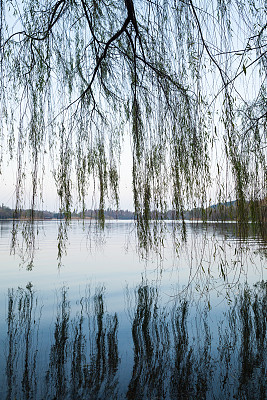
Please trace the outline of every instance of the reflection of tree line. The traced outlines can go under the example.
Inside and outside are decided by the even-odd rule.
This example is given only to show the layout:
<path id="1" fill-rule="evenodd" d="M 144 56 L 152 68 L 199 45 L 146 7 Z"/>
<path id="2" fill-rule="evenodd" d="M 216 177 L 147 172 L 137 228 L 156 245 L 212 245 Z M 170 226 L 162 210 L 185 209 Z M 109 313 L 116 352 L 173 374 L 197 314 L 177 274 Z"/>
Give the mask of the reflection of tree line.
<path id="1" fill-rule="evenodd" d="M 187 226 L 191 228 L 186 231 L 193 233 L 193 240 L 198 240 L 197 246 L 201 249 L 206 242 L 203 238 L 207 238 L 209 243 L 214 245 L 214 249 L 213 252 L 218 250 L 218 242 L 221 246 L 233 244 L 233 258 L 236 259 L 240 254 L 251 250 L 255 251 L 265 258 L 267 258 L 267 230 L 266 228 L 267 224 L 264 225 L 265 233 L 263 232 L 260 234 L 252 223 L 245 226 L 244 230 L 240 230 L 240 226 L 236 223 L 231 223 L 227 222 L 205 222 L 207 223 L 198 222 L 192 223 L 188 222 Z M 178 236 L 176 239 L 179 240 Z"/>
<path id="2" fill-rule="evenodd" d="M 224 239 L 230 239 L 241 242 L 248 240 L 254 240 L 256 245 L 257 243 L 260 249 L 266 247 L 267 240 L 267 236 L 266 225 L 265 226 L 265 231 L 260 234 L 252 223 L 244 226 L 244 231 L 240 230 L 240 226 L 236 223 L 233 223 L 225 221 L 200 222 L 196 222 L 192 223 L 188 222 L 187 224 L 194 233 L 200 233 L 202 234 L 206 232 L 212 235 L 214 233 Z"/>
<path id="3" fill-rule="evenodd" d="M 250 289 L 246 286 L 231 304 L 224 320 L 219 325 L 219 339 L 217 351 L 213 348 L 211 327 L 209 325 L 209 311 L 205 309 L 193 319 L 190 316 L 190 303 L 185 298 L 165 308 L 160 306 L 157 289 L 142 283 L 135 291 L 135 303 L 131 323 L 134 357 L 130 381 L 126 393 L 120 393 L 119 378 L 120 357 L 117 337 L 119 325 L 117 315 L 110 315 L 105 311 L 104 292 L 103 288 L 98 289 L 93 297 L 89 294 L 80 299 L 78 313 L 71 319 L 71 308 L 67 296 L 67 289 L 63 287 L 54 327 L 48 362 L 45 368 L 38 354 L 40 343 L 38 339 L 41 316 L 41 309 L 38 304 L 37 298 L 30 284 L 26 289 L 10 290 L 8 296 L 8 341 L 6 367 L 6 399 L 115 399 L 119 398 L 136 399 L 196 399 L 215 398 L 265 399 L 266 367 L 267 283 L 262 282 Z"/>

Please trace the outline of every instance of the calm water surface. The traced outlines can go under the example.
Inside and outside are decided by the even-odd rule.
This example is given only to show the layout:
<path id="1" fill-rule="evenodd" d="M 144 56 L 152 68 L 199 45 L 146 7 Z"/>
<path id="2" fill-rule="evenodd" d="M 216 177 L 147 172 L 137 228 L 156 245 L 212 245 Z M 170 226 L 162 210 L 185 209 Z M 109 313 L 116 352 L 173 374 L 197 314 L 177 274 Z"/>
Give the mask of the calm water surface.
<path id="1" fill-rule="evenodd" d="M 235 234 L 235 224 L 187 224 L 187 245 L 181 247 L 177 255 L 173 250 L 171 233 L 166 236 L 165 248 L 160 257 L 155 255 L 147 260 L 140 259 L 136 247 L 133 224 L 129 222 L 108 222 L 104 236 L 88 235 L 88 226 L 73 220 L 68 235 L 67 255 L 63 257 L 62 265 L 58 266 L 57 251 L 58 222 L 49 221 L 39 224 L 34 261 L 31 266 L 23 250 L 10 255 L 12 222 L 0 222 L 0 399 L 198 399 L 266 399 L 266 338 L 267 316 L 266 245 L 252 235 L 245 241 L 240 241 Z"/>

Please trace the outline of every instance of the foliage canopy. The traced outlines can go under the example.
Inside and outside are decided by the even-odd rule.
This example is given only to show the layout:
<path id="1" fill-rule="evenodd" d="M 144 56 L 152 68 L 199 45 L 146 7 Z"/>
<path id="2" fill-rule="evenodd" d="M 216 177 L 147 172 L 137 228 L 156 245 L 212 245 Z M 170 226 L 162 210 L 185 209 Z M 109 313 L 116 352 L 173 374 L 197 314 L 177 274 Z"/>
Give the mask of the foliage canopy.
<path id="1" fill-rule="evenodd" d="M 218 203 L 237 198 L 238 209 L 237 220 L 243 223 L 247 218 L 246 205 L 251 203 L 253 219 L 260 224 L 264 223 L 262 204 L 266 204 L 266 134 L 267 112 L 266 90 L 267 44 L 266 0 L 211 0 L 125 0 L 113 1 L 77 0 L 1 0 L 1 32 L 0 36 L 1 82 L 1 130 L 3 149 L 8 145 L 11 157 L 17 157 L 17 209 L 22 203 L 26 164 L 32 170 L 32 209 L 36 205 L 46 152 L 50 152 L 62 212 L 68 217 L 71 211 L 75 181 L 77 185 L 80 204 L 85 208 L 87 195 L 92 188 L 98 197 L 99 220 L 103 222 L 103 211 L 108 198 L 119 204 L 119 171 L 121 146 L 125 135 L 130 134 L 132 157 L 132 190 L 139 237 L 145 246 L 153 240 L 149 222 L 152 210 L 155 219 L 161 219 L 168 208 L 172 208 L 177 218 L 183 217 L 184 209 L 196 206 L 208 207 L 211 192 Z"/>

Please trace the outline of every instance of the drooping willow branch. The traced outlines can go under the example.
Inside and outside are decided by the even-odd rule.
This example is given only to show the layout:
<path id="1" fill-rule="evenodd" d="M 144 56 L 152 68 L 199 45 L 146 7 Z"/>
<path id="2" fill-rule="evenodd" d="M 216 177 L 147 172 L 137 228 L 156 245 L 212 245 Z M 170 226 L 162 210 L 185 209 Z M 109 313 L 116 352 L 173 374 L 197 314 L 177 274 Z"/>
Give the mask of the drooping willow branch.
<path id="1" fill-rule="evenodd" d="M 32 179 L 32 208 L 36 206 L 38 180 L 44 166 L 44 154 L 50 153 L 62 213 L 70 217 L 76 187 L 79 206 L 85 211 L 91 194 L 104 226 L 104 210 L 109 200 L 119 208 L 120 151 L 126 136 L 131 145 L 132 183 L 133 200 L 138 231 L 144 245 L 154 243 L 157 248 L 162 234 L 161 222 L 151 224 L 151 220 L 161 221 L 169 210 L 177 218 L 184 218 L 185 210 L 202 208 L 205 217 L 210 204 L 237 200 L 237 212 L 234 217 L 243 225 L 250 218 L 264 227 L 264 205 L 266 201 L 266 82 L 266 23 L 263 0 L 256 0 L 255 4 L 234 0 L 230 3 L 223 0 L 215 5 L 205 0 L 196 1 L 130 0 L 103 2 L 85 0 L 71 1 L 26 0 L 20 3 L 9 2 L 10 10 L 1 1 L 1 106 L 3 111 L 2 136 L 18 159 L 17 202 L 18 208 L 23 201 L 22 188 L 28 176 Z M 255 82 L 251 91 L 246 90 L 250 81 Z M 230 166 L 230 178 L 227 167 L 221 161 Z"/>

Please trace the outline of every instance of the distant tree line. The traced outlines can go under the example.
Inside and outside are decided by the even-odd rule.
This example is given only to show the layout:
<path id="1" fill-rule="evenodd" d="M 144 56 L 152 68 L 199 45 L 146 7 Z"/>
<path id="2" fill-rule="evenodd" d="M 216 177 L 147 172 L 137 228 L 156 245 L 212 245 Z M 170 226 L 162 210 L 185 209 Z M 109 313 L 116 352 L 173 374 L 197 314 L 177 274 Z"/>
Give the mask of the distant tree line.
<path id="1" fill-rule="evenodd" d="M 3 204 L 0 207 L 0 219 L 31 219 L 32 217 L 37 220 L 64 219 L 65 217 L 64 213 L 55 212 L 39 210 L 34 210 L 34 212 L 30 209 L 15 210 L 5 206 Z M 114 211 L 109 208 L 103 212 L 106 219 L 120 219 L 129 220 L 134 219 L 134 212 L 127 210 L 120 210 Z M 82 212 L 77 212 L 75 211 L 71 213 L 71 217 L 75 219 L 75 218 L 96 219 L 98 216 L 99 210 L 87 210 L 87 209 Z"/>
<path id="2" fill-rule="evenodd" d="M 15 210 L 5 206 L 2 203 L 2 206 L 0 206 L 0 219 L 28 219 L 32 218 L 32 214 L 34 217 L 34 219 L 63 219 L 64 215 L 60 213 L 55 213 L 47 211 L 41 211 L 37 210 L 33 212 L 32 211 L 31 209 L 19 210 Z"/>
<path id="3" fill-rule="evenodd" d="M 183 217 L 187 220 L 200 220 L 204 218 L 209 221 L 234 221 L 238 219 L 238 213 L 237 215 L 238 205 L 236 201 L 213 205 L 212 205 L 207 208 L 195 208 L 185 211 Z M 34 211 L 33 215 L 31 209 L 21 210 L 17 211 L 3 205 L 0 208 L 0 219 L 31 219 L 32 217 L 37 220 L 62 219 L 66 218 L 63 213 L 38 210 Z M 253 219 L 253 212 L 261 215 L 262 221 L 267 221 L 267 199 L 251 204 L 247 201 L 246 208 L 248 221 Z M 113 210 L 110 208 L 104 211 L 104 218 L 108 220 L 116 219 L 121 220 L 135 220 L 135 215 L 133 211 L 125 210 Z M 159 213 L 155 211 L 151 211 L 149 217 L 150 220 L 158 219 L 167 220 L 175 220 L 181 218 L 181 215 L 177 215 L 174 210 L 169 210 L 165 213 Z M 71 213 L 71 218 L 75 219 L 79 218 L 90 219 L 97 219 L 99 216 L 99 210 L 86 209 L 82 212 L 75 211 Z"/>

